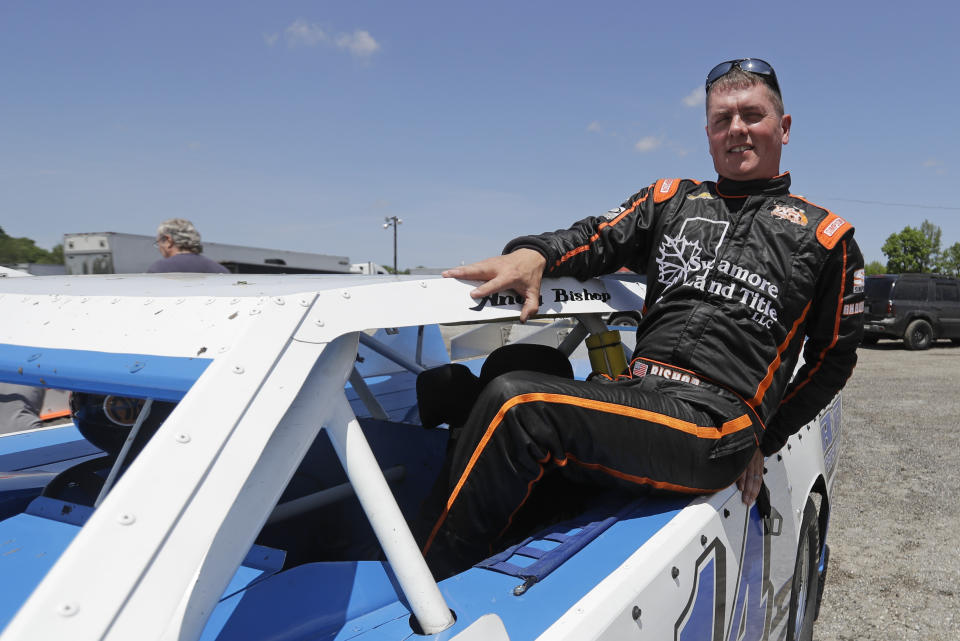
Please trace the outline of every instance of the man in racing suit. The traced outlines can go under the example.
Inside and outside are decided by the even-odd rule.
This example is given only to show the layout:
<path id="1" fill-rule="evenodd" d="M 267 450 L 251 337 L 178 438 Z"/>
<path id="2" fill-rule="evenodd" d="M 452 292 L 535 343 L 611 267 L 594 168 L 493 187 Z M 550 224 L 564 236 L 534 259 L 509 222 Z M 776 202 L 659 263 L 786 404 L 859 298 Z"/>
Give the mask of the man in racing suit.
<path id="1" fill-rule="evenodd" d="M 632 362 L 616 381 L 578 381 L 526 371 L 509 372 L 494 379 L 481 392 L 449 456 L 450 477 L 441 480 L 446 498 L 425 541 L 424 552 L 442 566 L 471 563 L 490 553 L 542 477 L 557 472 L 573 481 L 631 490 L 642 488 L 684 493 L 711 493 L 737 482 L 746 504 L 758 497 L 764 456 L 771 455 L 833 398 L 852 373 L 862 332 L 863 261 L 848 221 L 790 192 L 790 176 L 779 171 L 781 145 L 788 143 L 791 119 L 783 110 L 775 75 L 764 61 L 747 59 L 719 64 L 707 81 L 707 132 L 718 180 L 659 179 L 604 215 L 583 219 L 566 230 L 514 239 L 501 256 L 447 271 L 444 276 L 484 281 L 472 294 L 476 298 L 511 288 L 525 297 L 522 321 L 537 310 L 541 276 L 571 276 L 582 279 L 626 268 L 647 275 L 647 295 Z M 806 364 L 791 380 L 802 347 Z"/>

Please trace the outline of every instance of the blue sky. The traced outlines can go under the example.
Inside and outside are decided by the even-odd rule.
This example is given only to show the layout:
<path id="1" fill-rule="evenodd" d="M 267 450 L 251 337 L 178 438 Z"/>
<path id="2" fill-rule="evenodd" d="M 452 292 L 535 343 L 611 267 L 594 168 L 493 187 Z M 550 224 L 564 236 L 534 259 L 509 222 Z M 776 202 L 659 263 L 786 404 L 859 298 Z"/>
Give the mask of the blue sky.
<path id="1" fill-rule="evenodd" d="M 887 235 L 928 218 L 943 229 L 944 246 L 960 241 L 959 130 L 957 123 L 960 12 L 954 3 L 740 2 L 712 3 L 456 1 L 88 2 L 5 0 L 0 5 L 0 224 L 10 235 L 30 237 L 49 249 L 67 232 L 106 231 L 152 234 L 160 219 L 190 217 L 209 241 L 350 256 L 352 261 L 392 262 L 392 235 L 381 227 L 385 216 L 399 215 L 399 266 L 447 266 L 497 253 L 512 236 L 564 227 L 586 215 L 603 212 L 659 177 L 715 178 L 703 128 L 702 82 L 716 62 L 746 56 L 765 58 L 775 66 L 794 125 L 781 167 L 792 172 L 793 190 L 851 220 L 867 260 L 884 260 L 880 248 Z"/>

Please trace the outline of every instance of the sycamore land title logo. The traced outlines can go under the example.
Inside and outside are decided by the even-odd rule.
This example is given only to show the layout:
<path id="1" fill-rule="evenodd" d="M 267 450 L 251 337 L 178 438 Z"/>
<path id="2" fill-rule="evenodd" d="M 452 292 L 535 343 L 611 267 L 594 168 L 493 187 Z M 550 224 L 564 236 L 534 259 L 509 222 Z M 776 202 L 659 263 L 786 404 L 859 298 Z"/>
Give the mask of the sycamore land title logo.
<path id="1" fill-rule="evenodd" d="M 726 236 L 730 224 L 726 221 L 716 221 L 698 217 L 686 219 L 675 236 L 664 234 L 656 261 L 659 270 L 658 282 L 664 286 L 657 300 L 671 288 L 679 286 L 688 286 L 736 301 L 750 309 L 752 313 L 751 320 L 764 328 L 771 328 L 777 320 L 777 308 L 780 286 L 758 273 L 724 259 L 717 259 Z M 712 277 L 716 272 L 725 276 L 719 279 Z"/>
<path id="2" fill-rule="evenodd" d="M 578 290 L 573 290 L 561 288 L 552 288 L 552 303 L 563 303 L 575 301 L 595 301 L 606 302 L 611 298 L 611 294 L 604 292 L 593 292 L 585 288 Z M 518 294 L 504 293 L 496 293 L 482 297 L 476 306 L 470 307 L 471 311 L 480 311 L 487 306 L 496 307 L 522 306 L 525 301 L 525 297 Z M 539 297 L 539 305 L 544 305 L 544 297 L 542 293 Z"/>

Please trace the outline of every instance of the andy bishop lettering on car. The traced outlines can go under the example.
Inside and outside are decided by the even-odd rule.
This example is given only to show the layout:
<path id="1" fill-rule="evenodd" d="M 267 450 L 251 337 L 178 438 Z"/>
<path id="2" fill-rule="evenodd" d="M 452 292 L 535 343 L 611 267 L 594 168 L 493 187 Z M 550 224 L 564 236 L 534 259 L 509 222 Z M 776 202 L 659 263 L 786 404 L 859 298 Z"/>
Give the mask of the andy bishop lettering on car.
<path id="1" fill-rule="evenodd" d="M 553 288 L 553 302 L 584 301 L 597 301 L 606 302 L 612 297 L 608 292 L 592 292 L 585 288 L 579 291 L 575 291 L 558 288 Z M 469 309 L 479 311 L 488 305 L 495 307 L 526 305 L 524 296 L 499 293 L 494 293 L 482 297 L 477 305 Z M 538 307 L 543 304 L 543 298 L 541 294 L 538 298 Z"/>
<path id="2" fill-rule="evenodd" d="M 755 500 L 761 487 L 764 459 L 781 448 L 788 437 L 817 415 L 844 385 L 854 367 L 862 330 L 862 259 L 849 221 L 790 192 L 791 175 L 780 170 L 782 148 L 790 140 L 792 117 L 784 112 L 779 82 L 770 64 L 747 58 L 719 63 L 706 77 L 706 135 L 718 180 L 659 179 L 605 214 L 583 219 L 566 230 L 518 238 L 508 243 L 503 255 L 446 271 L 443 276 L 482 282 L 471 294 L 482 303 L 511 289 L 522 301 L 522 321 L 539 311 L 542 276 L 587 278 L 627 268 L 647 276 L 648 290 L 632 363 L 616 380 L 579 381 L 535 371 L 535 362 L 495 377 L 482 389 L 449 454 L 449 472 L 434 489 L 443 496 L 423 544 L 428 559 L 449 568 L 484 557 L 500 543 L 536 485 L 558 473 L 574 483 L 632 491 L 711 493 L 736 483 L 746 504 Z M 805 365 L 791 378 L 802 349 Z"/>

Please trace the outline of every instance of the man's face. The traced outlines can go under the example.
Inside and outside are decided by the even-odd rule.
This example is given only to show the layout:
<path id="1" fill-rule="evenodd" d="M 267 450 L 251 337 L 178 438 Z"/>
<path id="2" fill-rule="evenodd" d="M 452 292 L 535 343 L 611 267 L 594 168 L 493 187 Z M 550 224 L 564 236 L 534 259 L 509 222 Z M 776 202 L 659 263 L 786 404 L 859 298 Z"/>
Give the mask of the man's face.
<path id="1" fill-rule="evenodd" d="M 748 180 L 774 177 L 780 173 L 781 146 L 788 143 L 791 120 L 789 115 L 778 117 L 767 88 L 762 83 L 744 89 L 715 90 L 709 97 L 706 132 L 708 136 L 710 154 L 713 158 L 715 169 L 720 176 L 736 180 Z"/>
<path id="2" fill-rule="evenodd" d="M 155 244 L 163 258 L 168 258 L 175 254 L 174 249 L 175 247 L 170 236 L 166 235 L 160 235 L 157 239 Z"/>

